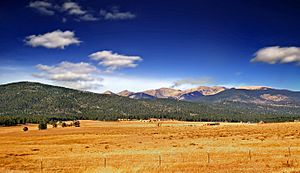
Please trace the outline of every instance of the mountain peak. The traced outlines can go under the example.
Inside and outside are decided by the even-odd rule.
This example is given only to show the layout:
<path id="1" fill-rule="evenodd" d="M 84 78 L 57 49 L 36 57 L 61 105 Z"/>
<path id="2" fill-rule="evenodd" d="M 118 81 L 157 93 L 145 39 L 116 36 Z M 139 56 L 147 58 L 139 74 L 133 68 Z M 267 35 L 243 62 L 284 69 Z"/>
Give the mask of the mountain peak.
<path id="1" fill-rule="evenodd" d="M 108 90 L 102 93 L 103 94 L 112 95 L 116 94 L 111 91 Z"/>
<path id="2" fill-rule="evenodd" d="M 174 91 L 181 91 L 181 90 L 173 88 L 163 87 L 160 88 L 156 90 L 161 90 Z"/>
<path id="3" fill-rule="evenodd" d="M 144 93 L 145 93 L 152 96 L 159 98 L 173 98 L 178 96 L 183 92 L 180 90 L 172 88 L 167 88 L 165 87 L 163 88 L 148 90 L 144 91 Z"/>
<path id="4" fill-rule="evenodd" d="M 199 91 L 201 94 L 206 95 L 213 95 L 223 91 L 227 89 L 226 87 L 218 86 L 214 86 L 210 87 L 206 86 L 200 86 L 198 87 L 189 89 L 184 91 L 184 95 L 186 93 L 194 92 L 195 91 Z"/>
<path id="5" fill-rule="evenodd" d="M 128 90 L 124 90 L 120 92 L 119 91 L 118 95 L 121 96 L 127 97 L 135 93 Z"/>

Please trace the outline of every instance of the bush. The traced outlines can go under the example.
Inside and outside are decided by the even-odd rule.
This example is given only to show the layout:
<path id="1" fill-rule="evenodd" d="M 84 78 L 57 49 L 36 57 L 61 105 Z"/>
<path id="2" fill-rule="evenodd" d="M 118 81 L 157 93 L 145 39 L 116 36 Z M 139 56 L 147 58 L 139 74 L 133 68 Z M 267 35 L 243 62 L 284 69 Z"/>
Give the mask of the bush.
<path id="1" fill-rule="evenodd" d="M 74 124 L 75 127 L 80 127 L 80 121 L 75 121 Z"/>
<path id="2" fill-rule="evenodd" d="M 64 121 L 61 126 L 63 127 L 67 127 L 67 125 Z"/>
<path id="3" fill-rule="evenodd" d="M 53 126 L 51 127 L 53 128 L 57 128 L 57 121 L 52 120 L 48 123 Z"/>
<path id="4" fill-rule="evenodd" d="M 47 128 L 47 122 L 43 121 L 40 121 L 39 124 L 38 128 L 40 129 L 38 130 L 46 130 Z"/>

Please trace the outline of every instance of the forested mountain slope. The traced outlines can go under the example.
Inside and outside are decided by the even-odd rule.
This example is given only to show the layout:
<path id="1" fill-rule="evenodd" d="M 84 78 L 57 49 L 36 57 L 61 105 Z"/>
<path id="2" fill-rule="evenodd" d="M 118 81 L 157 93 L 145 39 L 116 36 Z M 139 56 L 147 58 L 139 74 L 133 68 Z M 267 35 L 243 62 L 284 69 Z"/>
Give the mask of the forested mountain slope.
<path id="1" fill-rule="evenodd" d="M 254 103 L 249 104 L 225 100 L 221 102 L 202 103 L 194 103 L 169 99 L 140 100 L 127 98 L 116 95 L 100 94 L 75 90 L 61 87 L 29 82 L 20 82 L 10 84 L 0 85 L 0 120 L 1 124 L 8 119 L 19 119 L 15 121 L 35 122 L 38 118 L 57 119 L 87 119 L 110 120 L 115 120 L 119 118 L 142 119 L 153 117 L 175 119 L 180 120 L 205 121 L 209 120 L 218 121 L 261 121 L 281 121 L 298 119 L 300 114 L 300 108 L 297 106 L 282 106 L 262 105 Z"/>

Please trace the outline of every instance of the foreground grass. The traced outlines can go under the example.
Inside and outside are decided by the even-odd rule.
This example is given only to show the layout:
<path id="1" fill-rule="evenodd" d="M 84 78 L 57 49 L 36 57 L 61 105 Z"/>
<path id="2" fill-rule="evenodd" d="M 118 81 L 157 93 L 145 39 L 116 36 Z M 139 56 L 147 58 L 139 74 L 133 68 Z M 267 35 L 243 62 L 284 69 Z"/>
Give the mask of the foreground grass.
<path id="1" fill-rule="evenodd" d="M 22 132 L 22 126 L 0 127 L 0 172 L 13 172 L 17 171 L 30 172 L 300 172 L 300 123 L 249 124 L 222 124 L 218 126 L 205 126 L 201 123 L 179 122 L 163 122 L 161 127 L 157 127 L 157 123 L 81 121 L 81 128 L 72 127 L 52 129 L 37 131 L 37 125 L 29 125 L 29 132 Z"/>

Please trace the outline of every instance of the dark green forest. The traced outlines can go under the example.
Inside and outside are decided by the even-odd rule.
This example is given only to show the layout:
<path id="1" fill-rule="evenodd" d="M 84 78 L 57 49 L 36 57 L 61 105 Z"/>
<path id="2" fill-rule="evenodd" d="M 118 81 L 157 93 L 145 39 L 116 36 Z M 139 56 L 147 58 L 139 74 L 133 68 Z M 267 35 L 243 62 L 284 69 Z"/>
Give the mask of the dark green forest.
<path id="1" fill-rule="evenodd" d="M 163 118 L 190 121 L 220 121 L 237 122 L 241 121 L 260 122 L 258 121 L 272 122 L 293 121 L 300 118 L 300 107 L 263 105 L 226 101 L 215 103 L 208 103 L 202 102 L 198 103 L 194 103 L 169 99 L 141 100 L 132 99 L 115 95 L 109 95 L 80 91 L 61 87 L 29 82 L 20 82 L 4 85 L 0 85 L 0 125 L 4 125 L 8 126 L 17 124 L 36 123 L 43 121 L 72 120 L 99 120 L 112 121 L 120 118 L 133 119 Z"/>

